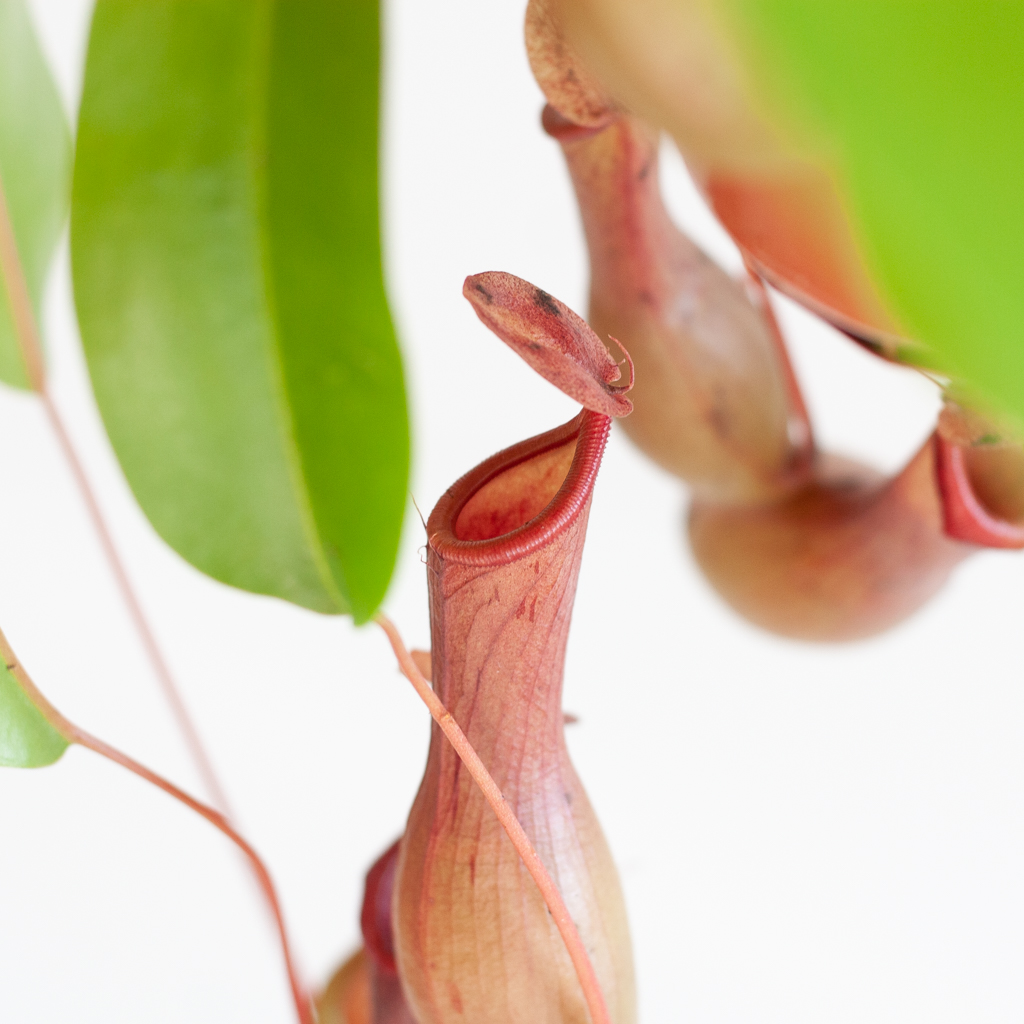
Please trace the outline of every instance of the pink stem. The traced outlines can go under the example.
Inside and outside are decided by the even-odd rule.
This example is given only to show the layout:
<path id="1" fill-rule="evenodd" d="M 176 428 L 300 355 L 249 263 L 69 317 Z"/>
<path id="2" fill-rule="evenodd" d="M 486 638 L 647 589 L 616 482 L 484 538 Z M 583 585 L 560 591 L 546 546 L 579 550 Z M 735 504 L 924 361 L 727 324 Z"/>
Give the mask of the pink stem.
<path id="1" fill-rule="evenodd" d="M 15 655 L 4 635 L 0 630 L 0 652 L 8 668 L 32 702 L 53 728 L 70 743 L 77 743 L 120 765 L 168 794 L 207 820 L 232 841 L 246 857 L 272 911 L 280 943 L 299 1024 L 315 1024 L 316 1018 L 308 991 L 300 979 L 279 900 L 269 872 L 254 848 L 237 832 L 223 814 L 199 801 L 137 761 L 82 729 L 66 718 L 44 697 Z"/>
<path id="2" fill-rule="evenodd" d="M 165 697 L 204 785 L 217 808 L 229 817 L 234 817 L 228 800 L 196 727 L 147 619 L 118 551 L 90 483 L 63 421 L 48 391 L 44 390 L 40 395 L 51 425 L 89 515 L 112 574 Z"/>
<path id="3" fill-rule="evenodd" d="M 180 799 L 218 827 L 242 848 L 281 935 L 294 996 L 297 982 L 278 903 L 266 870 L 252 849 L 229 825 L 227 819 L 235 816 L 195 724 L 158 643 L 124 565 L 84 467 L 49 389 L 39 334 L 12 227 L 3 185 L 0 179 L 0 271 L 4 279 L 18 339 L 30 386 L 40 397 L 48 419 L 95 530 L 103 552 L 170 709 L 204 785 L 218 810 L 213 811 L 135 762 L 68 723 L 75 733 L 74 741 L 103 754 Z M 300 1009 L 300 1022 L 312 1024 L 311 1011 Z"/>
<path id="4" fill-rule="evenodd" d="M 405 646 L 394 624 L 383 613 L 376 615 L 376 621 L 387 635 L 402 672 L 411 683 L 487 800 L 537 886 L 556 924 L 576 972 L 593 1024 L 611 1024 L 609 1013 L 594 969 L 575 924 L 557 887 L 534 848 L 529 838 L 492 777 L 460 727 L 422 675 Z"/>
<path id="5" fill-rule="evenodd" d="M 224 815 L 192 797 L 176 786 L 133 759 L 83 730 L 71 725 L 74 742 L 90 749 L 127 769 L 146 781 L 159 788 L 203 817 L 232 841 L 247 859 L 272 913 L 276 927 L 298 1021 L 302 1024 L 316 1024 L 311 998 L 299 976 L 279 900 L 268 870 L 255 850 L 233 827 Z"/>
<path id="6" fill-rule="evenodd" d="M 99 539 L 100 544 L 137 632 L 205 787 L 218 808 L 228 816 L 232 816 L 229 803 L 195 726 L 143 610 L 112 537 L 87 475 L 60 414 L 49 392 L 39 333 L 17 247 L 3 185 L 0 180 L 0 267 L 5 283 L 17 337 L 30 386 L 41 398 L 47 416 Z"/>

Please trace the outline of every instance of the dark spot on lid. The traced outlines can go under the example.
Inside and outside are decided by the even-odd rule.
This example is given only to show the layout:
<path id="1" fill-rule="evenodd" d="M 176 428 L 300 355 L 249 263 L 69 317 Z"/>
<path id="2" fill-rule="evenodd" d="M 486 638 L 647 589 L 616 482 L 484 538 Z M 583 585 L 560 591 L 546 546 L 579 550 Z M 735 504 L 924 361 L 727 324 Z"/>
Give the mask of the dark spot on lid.
<path id="1" fill-rule="evenodd" d="M 554 317 L 561 317 L 561 313 L 555 301 L 551 295 L 538 288 L 535 292 L 534 301 L 537 306 Z"/>

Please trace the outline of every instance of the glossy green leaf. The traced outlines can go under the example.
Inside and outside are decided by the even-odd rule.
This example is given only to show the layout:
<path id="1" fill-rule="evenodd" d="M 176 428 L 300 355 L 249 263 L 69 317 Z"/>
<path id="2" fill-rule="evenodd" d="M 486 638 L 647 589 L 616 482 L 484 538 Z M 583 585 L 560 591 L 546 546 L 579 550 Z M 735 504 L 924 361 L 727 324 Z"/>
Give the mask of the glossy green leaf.
<path id="1" fill-rule="evenodd" d="M 71 140 L 61 102 L 36 39 L 23 0 L 0 0 L 0 175 L 28 289 L 38 314 L 45 277 L 66 216 L 70 187 L 72 159 Z M 0 380 L 17 387 L 28 387 L 28 378 L 12 320 L 6 288 L 0 287 Z"/>
<path id="2" fill-rule="evenodd" d="M 384 292 L 378 216 L 379 14 L 376 3 L 357 0 L 146 0 L 99 0 L 91 32 L 80 118 L 72 212 L 72 250 L 76 300 L 90 373 L 107 430 L 133 490 L 154 527 L 186 559 L 220 581 L 326 612 L 351 611 L 359 622 L 371 616 L 384 595 L 396 556 L 408 485 L 408 425 L 401 363 Z"/>
<path id="3" fill-rule="evenodd" d="M 47 721 L 28 697 L 2 659 L 0 659 L 0 766 L 19 767 L 40 767 L 54 763 L 61 757 L 69 744 Z"/>
<path id="4" fill-rule="evenodd" d="M 1017 2 L 966 3 L 961 0 L 860 0 L 835 4 L 813 0 L 717 0 L 734 17 L 754 92 L 782 124 L 827 150 L 845 183 L 845 200 L 876 286 L 911 336 L 927 344 L 944 367 L 1024 418 L 1024 95 L 1024 5 Z"/>

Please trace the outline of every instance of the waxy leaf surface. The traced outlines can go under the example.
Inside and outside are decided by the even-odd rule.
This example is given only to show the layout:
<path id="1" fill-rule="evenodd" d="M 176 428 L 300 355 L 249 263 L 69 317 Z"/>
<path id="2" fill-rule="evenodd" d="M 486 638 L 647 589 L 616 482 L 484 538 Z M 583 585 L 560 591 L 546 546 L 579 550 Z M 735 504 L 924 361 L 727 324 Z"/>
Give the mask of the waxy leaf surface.
<path id="1" fill-rule="evenodd" d="M 186 559 L 220 581 L 326 612 L 351 612 L 359 622 L 370 617 L 383 597 L 393 568 L 406 499 L 408 430 L 402 367 L 383 287 L 378 214 L 378 128 L 379 13 L 375 2 L 300 0 L 286 3 L 99 0 L 92 27 L 81 112 L 72 215 L 72 250 L 76 297 L 89 369 L 106 427 L 133 490 L 155 528 Z"/>
<path id="2" fill-rule="evenodd" d="M 67 213 L 71 174 L 72 150 L 70 135 L 61 103 L 35 36 L 23 0 L 0 0 L 0 176 L 24 276 L 37 316 L 46 273 Z M 12 317 L 6 280 L 0 288 L 0 381 L 18 387 L 28 387 L 28 379 Z"/>
<path id="3" fill-rule="evenodd" d="M 5 663 L 0 658 L 0 766 L 31 768 L 49 765 L 57 761 L 69 744 L 47 721 L 25 693 Z"/>

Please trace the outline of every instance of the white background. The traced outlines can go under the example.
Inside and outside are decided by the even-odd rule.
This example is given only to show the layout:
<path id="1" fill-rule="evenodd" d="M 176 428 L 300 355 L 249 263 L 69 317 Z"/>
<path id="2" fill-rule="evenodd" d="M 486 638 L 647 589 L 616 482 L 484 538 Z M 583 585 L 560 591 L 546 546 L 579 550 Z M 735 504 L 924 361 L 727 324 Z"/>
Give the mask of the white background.
<path id="1" fill-rule="evenodd" d="M 1019 1022 L 1024 1016 L 1024 744 L 1019 615 L 1023 575 L 1019 556 L 985 552 L 963 566 L 943 593 L 909 623 L 879 640 L 831 648 L 774 639 L 740 622 L 703 583 L 682 543 L 683 490 L 614 433 L 597 487 L 568 658 L 565 705 L 583 719 L 570 733 L 571 750 L 620 863 L 635 940 L 642 1020 L 646 1023 Z M 362 871 L 402 827 L 423 766 L 429 722 L 378 632 L 229 590 L 200 576 L 159 541 L 136 507 L 106 441 L 89 390 L 75 331 L 66 245 L 56 263 L 44 317 L 55 387 L 149 612 L 249 835 L 274 870 L 305 967 L 319 982 L 355 944 Z M 484 330 L 459 294 L 466 273 L 499 268 L 528 278 L 583 312 L 587 273 L 577 213 L 558 149 L 537 127 L 541 102 L 521 48 L 522 0 L 393 0 L 389 3 L 386 154 L 388 280 L 406 357 L 415 429 L 414 494 L 424 514 L 454 478 L 496 449 L 566 420 L 575 409 Z M 84 750 L 73 750 L 53 769 L 0 773 L 0 1020 L 28 1024 L 60 1022 L 284 1022 L 292 1019 L 273 938 L 239 858 L 218 833 L 156 791 Z M 193 789 L 198 786 L 35 398 L 0 387 L 0 623 L 46 693 L 74 720 Z M 787 304 L 781 312 L 821 442 L 892 471 L 929 432 L 938 405 L 932 387 L 909 372 L 886 367 Z M 70 111 L 77 103 L 89 8 L 84 0 L 36 0 L 32 6 Z M 411 645 L 428 643 L 421 526 L 410 509 L 398 572 L 386 605 Z M 676 217 L 730 269 L 738 257 L 695 195 L 678 159 L 666 148 L 665 184 Z"/>

